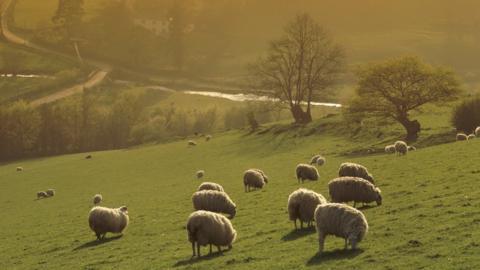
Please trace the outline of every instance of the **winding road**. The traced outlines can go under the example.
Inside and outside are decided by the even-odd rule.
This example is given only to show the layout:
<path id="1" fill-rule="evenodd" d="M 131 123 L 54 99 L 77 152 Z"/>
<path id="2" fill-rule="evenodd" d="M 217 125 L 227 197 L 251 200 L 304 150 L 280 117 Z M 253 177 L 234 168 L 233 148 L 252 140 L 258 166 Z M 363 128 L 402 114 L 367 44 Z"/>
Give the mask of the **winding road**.
<path id="1" fill-rule="evenodd" d="M 101 83 L 112 69 L 110 65 L 101 62 L 90 60 L 84 60 L 88 64 L 93 66 L 97 69 L 93 72 L 92 72 L 86 81 L 82 83 L 74 85 L 68 88 L 60 90 L 54 93 L 31 101 L 32 106 L 37 106 L 59 100 L 75 94 L 80 93 Z M 5 40 L 13 44 L 23 46 L 43 52 L 76 60 L 76 58 L 70 55 L 51 50 L 42 46 L 33 43 L 11 32 L 8 26 L 8 19 L 7 14 L 11 6 L 12 0 L 4 0 L 0 2 L 1 8 L 1 17 L 0 24 L 1 33 Z"/>

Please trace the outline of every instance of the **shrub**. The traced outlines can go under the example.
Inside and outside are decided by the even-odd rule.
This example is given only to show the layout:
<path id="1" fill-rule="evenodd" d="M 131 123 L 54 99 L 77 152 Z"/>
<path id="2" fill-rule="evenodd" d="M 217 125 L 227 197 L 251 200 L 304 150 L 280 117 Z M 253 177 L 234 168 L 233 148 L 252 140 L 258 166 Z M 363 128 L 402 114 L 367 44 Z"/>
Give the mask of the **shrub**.
<path id="1" fill-rule="evenodd" d="M 452 123 L 458 131 L 462 131 L 468 134 L 473 132 L 477 126 L 480 126 L 480 96 L 475 97 L 475 98 L 464 101 L 454 109 L 452 117 Z"/>

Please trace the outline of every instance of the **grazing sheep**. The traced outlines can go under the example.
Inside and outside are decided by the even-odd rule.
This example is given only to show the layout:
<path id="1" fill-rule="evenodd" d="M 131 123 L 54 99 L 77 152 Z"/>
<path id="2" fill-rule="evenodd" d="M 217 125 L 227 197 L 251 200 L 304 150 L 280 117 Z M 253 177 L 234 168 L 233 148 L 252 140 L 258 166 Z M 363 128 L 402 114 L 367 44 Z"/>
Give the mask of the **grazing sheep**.
<path id="1" fill-rule="evenodd" d="M 332 202 L 341 203 L 347 203 L 353 200 L 355 208 L 357 202 L 368 203 L 375 201 L 379 207 L 382 203 L 381 190 L 373 185 L 373 184 L 364 179 L 356 177 L 351 177 L 340 177 L 334 179 L 328 183 L 330 197 Z"/>
<path id="2" fill-rule="evenodd" d="M 400 155 L 406 155 L 408 151 L 408 144 L 403 141 L 396 141 L 394 145 L 395 147 L 396 153 Z"/>
<path id="3" fill-rule="evenodd" d="M 338 173 L 339 177 L 347 176 L 354 177 L 359 177 L 364 179 L 372 183 L 373 185 L 374 181 L 373 176 L 368 172 L 367 168 L 359 164 L 347 162 L 346 163 L 342 163 L 340 166 L 339 172 Z"/>
<path id="4" fill-rule="evenodd" d="M 189 216 L 186 227 L 188 234 L 188 239 L 192 244 L 192 257 L 201 256 L 200 251 L 200 246 L 205 246 L 208 244 L 210 247 L 210 253 L 212 253 L 212 245 L 216 246 L 219 252 L 221 252 L 221 246 L 227 246 L 229 250 L 232 248 L 232 244 L 235 240 L 237 234 L 230 221 L 225 217 L 217 213 L 200 210 L 194 212 Z M 195 254 L 195 244 L 196 243 L 197 251 Z"/>
<path id="5" fill-rule="evenodd" d="M 198 180 L 199 179 L 203 178 L 204 174 L 205 176 L 205 171 L 204 170 L 200 170 L 196 172 L 196 176 Z"/>
<path id="6" fill-rule="evenodd" d="M 93 204 L 96 205 L 103 201 L 103 198 L 101 194 L 96 194 L 95 196 L 94 194 L 93 200 Z"/>
<path id="7" fill-rule="evenodd" d="M 84 158 L 87 159 L 91 159 L 92 157 L 92 155 L 88 155 Z"/>
<path id="8" fill-rule="evenodd" d="M 476 128 L 474 133 L 475 133 L 476 136 L 480 136 L 480 126 Z"/>
<path id="9" fill-rule="evenodd" d="M 46 194 L 50 197 L 54 196 L 55 194 L 55 190 L 53 189 L 48 189 L 46 192 Z"/>
<path id="10" fill-rule="evenodd" d="M 91 229 L 95 233 L 98 240 L 104 239 L 107 232 L 114 233 L 121 233 L 128 226 L 129 221 L 128 211 L 126 205 L 118 208 L 109 208 L 98 206 L 94 206 L 91 210 L 89 214 L 89 225 Z"/>
<path id="11" fill-rule="evenodd" d="M 246 171 L 245 170 L 243 179 L 245 190 L 245 192 L 250 192 L 251 188 L 258 189 L 262 189 L 265 184 L 268 183 L 268 178 L 262 170 L 256 169 L 250 169 Z"/>
<path id="12" fill-rule="evenodd" d="M 326 161 L 325 157 L 321 157 L 317 159 L 316 164 L 318 166 L 323 166 L 326 162 Z"/>
<path id="13" fill-rule="evenodd" d="M 299 183 L 301 180 L 303 184 L 304 180 L 310 180 L 315 181 L 319 179 L 319 175 L 318 171 L 315 167 L 308 164 L 298 164 L 296 168 L 296 176 Z"/>
<path id="14" fill-rule="evenodd" d="M 456 140 L 459 141 L 465 141 L 469 138 L 468 137 L 466 134 L 462 133 L 458 133 L 456 136 Z"/>
<path id="15" fill-rule="evenodd" d="M 477 138 L 476 137 L 476 135 L 475 134 L 471 134 L 467 136 L 468 141 L 469 140 Z"/>
<path id="16" fill-rule="evenodd" d="M 410 151 L 416 151 L 416 147 L 414 146 L 409 145 L 407 150 Z"/>
<path id="17" fill-rule="evenodd" d="M 220 213 L 225 213 L 230 215 L 229 219 L 233 219 L 236 214 L 236 206 L 234 202 L 230 198 L 227 193 L 219 191 L 213 190 L 201 190 L 203 191 L 198 191 L 193 194 L 192 197 L 193 206 L 195 210 L 203 210 L 215 212 Z"/>
<path id="18" fill-rule="evenodd" d="M 207 142 L 212 139 L 212 136 L 210 135 L 206 135 L 205 139 Z"/>
<path id="19" fill-rule="evenodd" d="M 38 193 L 37 191 L 37 199 L 46 198 L 48 197 L 47 193 L 43 191 L 39 191 Z"/>
<path id="20" fill-rule="evenodd" d="M 392 154 L 396 152 L 395 145 L 388 145 L 386 146 L 385 147 L 385 152 L 387 153 Z"/>
<path id="21" fill-rule="evenodd" d="M 214 190 L 224 192 L 224 190 L 222 186 L 216 183 L 210 182 L 204 182 L 198 187 L 198 191 L 207 190 Z"/>
<path id="22" fill-rule="evenodd" d="M 311 226 L 314 220 L 314 213 L 316 208 L 318 204 L 322 204 L 326 203 L 326 199 L 321 195 L 311 190 L 300 188 L 290 194 L 288 198 L 288 204 L 287 206 L 289 215 L 289 219 L 294 222 L 295 228 L 297 230 L 297 219 L 301 220 L 300 221 L 300 228 L 303 228 L 303 223 L 307 221 L 307 226 Z"/>
<path id="23" fill-rule="evenodd" d="M 319 253 L 322 253 L 324 248 L 324 242 L 327 235 L 332 235 L 344 238 L 345 240 L 345 249 L 347 249 L 350 244 L 352 249 L 356 249 L 358 243 L 360 243 L 368 231 L 368 224 L 366 219 L 362 212 L 354 208 L 344 204 L 333 203 L 319 204 L 314 213 L 319 242 Z"/>
<path id="24" fill-rule="evenodd" d="M 188 143 L 189 146 L 196 146 L 197 144 L 195 141 L 191 140 L 189 140 Z"/>
<path id="25" fill-rule="evenodd" d="M 314 155 L 310 160 L 310 165 L 313 165 L 317 163 L 317 160 L 322 156 L 320 155 Z"/>
<path id="26" fill-rule="evenodd" d="M 23 167 L 17 167 L 16 170 L 18 172 L 23 171 Z"/>

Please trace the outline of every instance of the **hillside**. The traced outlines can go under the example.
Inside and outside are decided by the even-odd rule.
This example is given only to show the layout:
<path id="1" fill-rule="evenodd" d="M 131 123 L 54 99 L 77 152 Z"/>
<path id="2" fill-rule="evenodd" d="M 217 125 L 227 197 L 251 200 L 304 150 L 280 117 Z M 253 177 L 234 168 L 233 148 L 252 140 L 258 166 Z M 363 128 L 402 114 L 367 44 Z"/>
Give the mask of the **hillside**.
<path id="1" fill-rule="evenodd" d="M 359 147 L 346 137 L 328 133 L 303 137 L 287 133 L 276 135 L 272 133 L 248 135 L 244 130 L 217 134 L 207 143 L 199 137 L 197 147 L 188 147 L 185 141 L 114 151 L 92 153 L 94 159 L 84 160 L 86 153 L 10 163 L 0 165 L 0 202 L 3 206 L 3 218 L 0 222 L 0 269 L 224 269 L 306 269 L 312 267 L 326 269 L 475 269 L 480 267 L 480 262 L 476 259 L 480 250 L 479 172 L 477 155 L 480 148 L 480 140 L 445 144 L 423 148 L 402 157 L 382 154 L 361 156 L 352 158 L 340 155 L 338 149 L 347 150 Z M 384 200 L 383 206 L 363 209 L 371 228 L 357 252 L 343 252 L 343 239 L 328 237 L 326 243 L 326 252 L 321 258 L 317 254 L 318 242 L 314 230 L 295 232 L 286 212 L 287 196 L 301 186 L 316 190 L 328 197 L 327 182 L 335 177 L 340 163 L 347 161 L 357 162 L 369 167 L 382 191 Z M 237 215 L 232 222 L 239 234 L 231 252 L 190 261 L 191 249 L 184 227 L 192 208 L 190 197 L 201 181 L 194 179 L 194 172 L 199 169 L 207 170 L 205 179 L 221 183 L 237 205 Z M 114 207 L 128 205 L 131 224 L 121 238 L 110 234 L 107 241 L 98 244 L 88 226 L 87 217 L 91 204 L 91 198 L 96 193 L 104 194 L 104 205 Z M 320 168 L 321 181 L 298 184 L 293 174 L 296 163 L 305 162 L 318 151 L 327 157 L 327 164 Z M 242 172 L 249 167 L 262 168 L 272 179 L 264 190 L 244 194 Z M 35 200 L 36 191 L 55 188 L 58 194 L 51 199 Z M 16 166 L 23 166 L 24 172 L 15 172 Z M 201 252 L 205 254 L 209 251 L 205 247 Z"/>

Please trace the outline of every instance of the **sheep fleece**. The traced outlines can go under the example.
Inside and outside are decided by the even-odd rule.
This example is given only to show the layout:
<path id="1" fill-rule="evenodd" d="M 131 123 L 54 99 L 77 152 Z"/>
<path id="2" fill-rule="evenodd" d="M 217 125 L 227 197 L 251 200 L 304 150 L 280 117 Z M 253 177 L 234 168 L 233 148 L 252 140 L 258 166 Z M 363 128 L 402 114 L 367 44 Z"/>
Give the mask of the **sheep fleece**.
<path id="1" fill-rule="evenodd" d="M 225 213 L 229 214 L 233 217 L 236 212 L 236 206 L 226 193 L 224 192 L 212 190 L 201 190 L 203 191 L 198 191 L 193 194 L 192 199 L 193 205 L 195 210 L 205 210 L 220 213 Z"/>
<path id="2" fill-rule="evenodd" d="M 115 209 L 97 206 L 91 209 L 89 216 L 89 223 L 90 227 L 95 233 L 99 234 L 103 234 L 108 232 L 115 233 L 120 233 L 128 226 L 129 218 L 127 214 L 122 212 L 119 207 Z"/>
<path id="3" fill-rule="evenodd" d="M 210 244 L 218 246 L 230 246 L 235 240 L 237 234 L 230 221 L 225 217 L 219 214 L 207 211 L 200 210 L 192 213 L 189 217 L 187 222 L 188 240 L 193 243 L 196 242 L 200 245 L 203 246 Z"/>
<path id="4" fill-rule="evenodd" d="M 288 211 L 290 220 L 294 221 L 298 219 L 303 222 L 308 222 L 314 220 L 314 214 L 316 207 L 320 204 L 326 203 L 326 199 L 321 195 L 311 190 L 301 188 L 291 193 L 288 199 Z"/>

